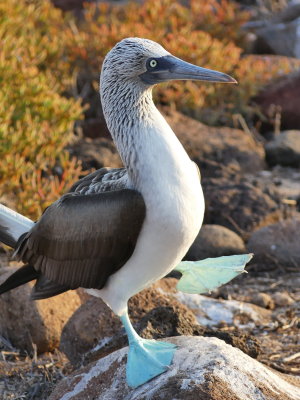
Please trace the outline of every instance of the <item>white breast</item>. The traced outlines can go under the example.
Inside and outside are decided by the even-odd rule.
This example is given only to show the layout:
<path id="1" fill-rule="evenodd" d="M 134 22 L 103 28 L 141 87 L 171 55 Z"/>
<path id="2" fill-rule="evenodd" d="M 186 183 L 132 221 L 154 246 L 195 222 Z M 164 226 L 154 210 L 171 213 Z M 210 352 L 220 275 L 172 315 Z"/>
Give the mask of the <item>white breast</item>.
<path id="1" fill-rule="evenodd" d="M 193 242 L 201 227 L 204 211 L 204 199 L 196 165 L 191 161 L 180 143 L 162 116 L 158 113 L 155 123 L 147 127 L 147 133 L 142 144 L 139 148 L 139 155 L 136 167 L 140 174 L 136 182 L 137 188 L 143 195 L 146 206 L 146 216 L 134 253 L 125 265 L 117 272 L 111 276 L 105 288 L 100 291 L 100 295 L 116 314 L 121 315 L 125 308 L 128 299 L 133 295 L 170 272 L 181 260 Z"/>

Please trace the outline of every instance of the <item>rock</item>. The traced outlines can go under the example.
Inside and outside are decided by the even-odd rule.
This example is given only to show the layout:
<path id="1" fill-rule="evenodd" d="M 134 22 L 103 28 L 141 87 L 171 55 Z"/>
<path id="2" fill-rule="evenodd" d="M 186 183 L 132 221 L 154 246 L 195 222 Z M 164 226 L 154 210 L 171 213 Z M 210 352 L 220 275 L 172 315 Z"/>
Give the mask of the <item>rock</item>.
<path id="1" fill-rule="evenodd" d="M 130 317 L 133 322 L 138 322 L 142 318 L 150 311 L 157 307 L 167 307 L 171 306 L 182 305 L 173 297 L 169 295 L 176 292 L 176 288 L 177 280 L 173 278 L 169 278 L 167 279 L 163 279 L 154 283 L 151 287 L 142 291 L 136 295 L 129 299 L 128 305 Z"/>
<path id="2" fill-rule="evenodd" d="M 272 17 L 272 21 L 275 22 L 281 23 L 288 22 L 292 21 L 300 17 L 300 4 L 299 0 L 292 0 L 279 12 Z"/>
<path id="3" fill-rule="evenodd" d="M 82 121 L 77 122 L 77 124 L 76 129 L 80 129 L 82 130 L 82 134 L 84 137 L 88 137 L 93 139 L 101 137 L 107 138 L 111 140 L 111 136 L 103 116 L 102 118 L 99 117 L 97 118 L 92 118 L 86 119 Z"/>
<path id="4" fill-rule="evenodd" d="M 261 326 L 272 326 L 272 318 L 271 311 L 253 304 L 234 300 L 215 299 L 207 296 L 190 294 L 179 292 L 173 295 L 178 300 L 194 312 L 198 322 L 201 326 L 214 327 L 221 327 L 224 325 L 232 325 L 239 329 L 252 330 L 256 325 Z"/>
<path id="5" fill-rule="evenodd" d="M 129 300 L 129 314 L 134 327 L 143 338 L 156 339 L 172 336 L 187 335 L 202 335 L 220 337 L 228 343 L 238 347 L 252 356 L 257 356 L 259 349 L 259 345 L 251 335 L 236 331 L 225 333 L 212 328 L 209 326 L 219 325 L 219 321 L 215 324 L 199 325 L 199 315 L 207 315 L 199 307 L 207 307 L 207 302 L 193 302 L 185 300 L 181 302 L 184 294 L 179 294 L 175 288 L 177 280 L 168 278 L 158 281 L 148 289 L 144 290 Z M 121 325 L 119 320 L 101 300 L 92 297 L 77 310 L 65 326 L 62 334 L 60 348 L 74 365 L 85 364 L 105 356 L 122 347 L 127 346 L 127 337 Z M 231 321 L 238 316 L 232 314 Z M 226 312 L 225 307 L 219 313 Z M 240 305 L 237 311 L 241 312 Z M 260 319 L 264 321 L 261 314 Z M 207 322 L 207 318 L 202 320 Z"/>
<path id="6" fill-rule="evenodd" d="M 157 307 L 146 314 L 137 325 L 137 330 L 140 335 L 145 338 L 152 339 L 152 338 L 157 339 L 168 337 L 186 335 L 190 336 L 204 333 L 204 330 L 197 324 L 197 320 L 193 312 L 183 305 L 182 304 L 178 305 L 176 300 L 175 306 L 163 307 Z"/>
<path id="7" fill-rule="evenodd" d="M 125 368 L 127 348 L 119 350 L 75 372 L 60 382 L 48 400 L 89 399 L 100 400 L 119 400 L 123 399 L 138 400 L 154 399 L 169 400 L 181 399 L 230 400 L 300 400 L 300 389 L 295 378 L 295 383 L 288 382 L 289 377 L 272 370 L 222 341 L 215 338 L 191 337 L 182 336 L 176 338 L 166 339 L 178 345 L 171 368 L 164 373 L 136 389 L 132 389 L 127 386 L 125 379 Z"/>
<path id="8" fill-rule="evenodd" d="M 127 338 L 121 324 L 119 319 L 101 299 L 90 296 L 89 300 L 80 307 L 71 317 L 63 329 L 61 337 L 60 350 L 65 353 L 71 362 L 76 365 L 86 360 L 97 359 L 114 351 L 122 347 L 127 344 Z M 177 281 L 173 279 L 168 280 L 156 283 L 149 288 L 144 290 L 131 298 L 128 303 L 130 319 L 141 336 L 148 338 L 157 338 L 182 334 L 192 334 L 192 326 L 197 324 L 197 320 L 192 312 L 173 297 L 163 293 L 162 288 L 166 291 L 172 291 Z"/>
<path id="9" fill-rule="evenodd" d="M 284 291 L 285 292 L 277 292 L 272 296 L 274 301 L 277 306 L 283 307 L 293 305 L 291 304 L 295 303 L 294 299 L 290 296 L 288 292 Z"/>
<path id="10" fill-rule="evenodd" d="M 231 332 L 228 332 L 220 330 L 215 330 L 206 328 L 205 332 L 200 336 L 209 337 L 215 337 L 222 340 L 226 343 L 230 345 L 239 349 L 249 356 L 256 359 L 261 352 L 261 348 L 259 343 L 257 339 L 252 335 L 236 330 Z"/>
<path id="11" fill-rule="evenodd" d="M 83 9 L 84 0 L 51 0 L 51 1 L 55 7 L 59 8 L 64 11 L 76 10 L 80 9 L 79 10 Z"/>
<path id="12" fill-rule="evenodd" d="M 272 10 L 268 17 L 261 20 L 251 20 L 244 24 L 243 29 L 256 36 L 256 40 L 252 49 L 252 53 L 265 54 L 278 54 L 285 55 L 289 57 L 299 57 L 298 35 L 298 31 L 300 12 L 300 3 L 297 1 L 292 1 L 286 4 L 280 11 L 276 13 Z M 256 16 L 260 16 L 259 12 Z M 255 8 L 251 11 L 253 12 Z"/>
<path id="13" fill-rule="evenodd" d="M 284 268 L 290 268 L 298 270 L 300 263 L 300 249 L 299 245 L 300 225 L 300 214 L 299 214 L 293 218 L 270 225 L 257 230 L 251 235 L 247 245 L 248 251 L 255 253 L 256 262 L 260 262 L 269 265 L 280 266 Z"/>
<path id="14" fill-rule="evenodd" d="M 93 168 L 98 169 L 104 167 L 109 167 L 118 168 L 123 166 L 114 144 L 111 139 L 101 138 L 97 138 L 93 140 L 90 138 L 83 138 L 68 148 L 71 155 L 79 158 L 82 162 L 84 169 L 88 169 Z"/>
<path id="15" fill-rule="evenodd" d="M 265 27 L 254 31 L 258 38 L 257 40 L 263 42 L 265 48 L 269 48 L 271 53 L 284 56 L 291 57 L 300 58 L 299 34 L 298 33 L 300 26 L 300 18 L 297 18 L 289 22 L 281 23 L 273 23 L 269 24 Z M 257 43 L 257 47 L 262 47 L 262 44 Z"/>
<path id="16" fill-rule="evenodd" d="M 268 187 L 277 197 L 281 199 L 281 203 L 284 204 L 290 208 L 296 208 L 297 199 L 300 199 L 300 171 L 299 169 L 283 167 L 278 165 L 269 170 L 264 170 L 252 175 L 247 174 L 247 179 L 254 185 L 262 189 Z"/>
<path id="17" fill-rule="evenodd" d="M 68 320 L 81 303 L 80 299 L 76 291 L 69 291 L 58 296 L 43 300 L 35 301 L 30 300 L 30 295 L 32 284 L 26 284 L 15 289 L 0 296 L 0 334 L 5 337 L 17 348 L 26 351 L 30 354 L 33 354 L 35 345 L 39 354 L 40 353 L 51 351 L 58 347 L 62 330 Z M 0 281 L 3 282 L 10 274 L 16 270 L 12 268 L 3 268 L 1 271 Z"/>
<path id="18" fill-rule="evenodd" d="M 237 179 L 236 181 L 228 181 L 226 178 L 203 180 L 203 188 L 206 202 L 205 223 L 210 224 L 217 224 L 225 226 L 243 237 L 246 240 L 249 234 L 258 228 L 278 221 L 282 214 L 278 204 L 281 200 L 268 191 L 268 186 L 264 189 L 255 186 L 246 180 Z"/>
<path id="19" fill-rule="evenodd" d="M 269 165 L 274 165 L 279 164 L 285 166 L 300 167 L 300 131 L 294 130 L 289 131 L 283 131 L 272 140 L 266 144 L 265 148 L 266 152 L 266 159 Z"/>
<path id="20" fill-rule="evenodd" d="M 223 226 L 217 225 L 203 225 L 198 235 L 193 244 L 184 258 L 186 260 L 194 261 L 203 259 L 211 257 L 215 257 L 231 255 L 236 254 L 242 254 L 246 252 L 245 244 L 241 238 L 234 232 Z"/>
<path id="21" fill-rule="evenodd" d="M 258 170 L 262 169 L 264 165 L 264 150 L 262 144 L 254 140 L 253 136 L 248 133 L 241 130 L 224 127 L 210 127 L 180 113 L 164 109 L 165 117 L 191 158 L 200 166 L 201 173 L 206 176 L 215 176 L 214 169 L 226 166 L 237 166 L 242 172 Z"/>
<path id="22" fill-rule="evenodd" d="M 175 300 L 181 304 L 181 308 L 173 307 L 158 307 L 147 313 L 136 327 L 139 333 L 146 338 L 161 338 L 181 335 L 217 337 L 223 340 L 227 343 L 237 347 L 252 357 L 257 357 L 260 351 L 259 345 L 255 338 L 247 333 L 237 330 L 229 332 L 224 332 L 214 328 L 214 324 L 207 323 L 207 319 L 203 318 L 204 324 L 200 323 L 199 315 L 205 315 L 207 318 L 206 309 L 210 315 L 211 307 L 210 297 L 198 295 L 194 295 L 178 292 L 176 288 L 177 279 L 162 279 L 153 285 L 158 292 Z M 221 306 L 222 310 L 219 315 L 228 308 L 232 308 L 232 322 L 239 322 L 239 316 L 244 308 L 241 302 L 227 306 L 225 301 Z M 269 323 L 270 317 L 269 313 L 260 313 L 258 306 L 256 310 L 251 310 L 248 314 L 257 322 L 259 320 L 267 326 Z M 221 325 L 225 320 L 219 321 L 215 325 Z M 151 331 L 149 336 L 147 333 L 150 327 Z M 146 326 L 145 322 L 147 323 L 146 332 L 144 327 Z M 237 323 L 234 326 L 239 327 Z M 245 314 L 243 318 L 245 322 Z"/>
<path id="23" fill-rule="evenodd" d="M 275 304 L 273 299 L 269 294 L 260 292 L 262 293 L 253 293 L 249 300 L 252 303 L 257 305 L 257 306 L 272 310 L 275 308 Z"/>
<path id="24" fill-rule="evenodd" d="M 2 248 L 1 246 L 0 251 L 0 274 L 3 273 L 2 272 L 2 268 L 6 268 L 9 264 L 9 259 L 11 256 L 11 252 L 5 251 L 4 247 Z M 1 279 L 1 275 L 0 276 L 0 280 Z"/>
<path id="25" fill-rule="evenodd" d="M 79 364 L 87 353 L 97 345 L 101 348 L 105 355 L 105 347 L 113 336 L 120 330 L 122 326 L 120 320 L 100 298 L 90 296 L 90 298 L 78 308 L 65 325 L 62 331 L 59 349 L 64 353 L 65 353 L 72 364 Z"/>
<path id="26" fill-rule="evenodd" d="M 281 123 L 281 130 L 300 129 L 300 115 L 299 111 L 300 107 L 300 100 L 299 96 L 300 86 L 300 72 L 299 71 L 285 75 L 272 82 L 263 89 L 253 100 L 260 108 L 263 114 L 270 120 L 274 119 L 274 110 L 276 110 L 280 113 Z M 274 130 L 274 123 L 268 123 L 261 127 L 265 130 Z"/>

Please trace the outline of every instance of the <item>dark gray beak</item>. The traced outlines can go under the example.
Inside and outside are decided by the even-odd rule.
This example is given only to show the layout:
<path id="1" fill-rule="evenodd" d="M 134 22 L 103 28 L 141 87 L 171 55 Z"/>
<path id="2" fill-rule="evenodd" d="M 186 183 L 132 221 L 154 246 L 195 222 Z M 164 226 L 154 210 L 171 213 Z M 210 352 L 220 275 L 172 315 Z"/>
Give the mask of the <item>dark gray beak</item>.
<path id="1" fill-rule="evenodd" d="M 172 80 L 194 80 L 221 83 L 238 83 L 235 79 L 224 73 L 200 67 L 193 65 L 173 56 L 169 55 L 163 57 L 150 59 L 147 63 L 147 71 L 140 76 L 140 77 L 144 83 L 151 85 Z"/>

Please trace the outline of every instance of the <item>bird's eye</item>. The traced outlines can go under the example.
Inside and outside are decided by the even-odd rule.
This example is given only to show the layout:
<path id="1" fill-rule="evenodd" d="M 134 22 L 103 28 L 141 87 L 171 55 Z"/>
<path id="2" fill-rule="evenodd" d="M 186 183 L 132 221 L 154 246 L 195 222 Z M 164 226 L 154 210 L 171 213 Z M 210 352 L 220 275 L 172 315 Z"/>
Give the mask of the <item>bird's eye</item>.
<path id="1" fill-rule="evenodd" d="M 150 60 L 149 64 L 151 68 L 155 68 L 157 66 L 158 62 L 154 59 Z"/>

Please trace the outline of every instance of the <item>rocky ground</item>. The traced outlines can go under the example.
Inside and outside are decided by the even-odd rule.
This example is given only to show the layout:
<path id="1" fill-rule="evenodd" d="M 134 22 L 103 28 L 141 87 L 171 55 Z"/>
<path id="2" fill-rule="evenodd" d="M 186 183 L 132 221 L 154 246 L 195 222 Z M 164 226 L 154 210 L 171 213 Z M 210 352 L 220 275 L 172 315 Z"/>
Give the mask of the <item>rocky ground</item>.
<path id="1" fill-rule="evenodd" d="M 277 371 L 294 376 L 300 376 L 300 345 L 299 341 L 300 315 L 300 273 L 276 269 L 260 272 L 250 268 L 248 273 L 214 292 L 209 296 L 187 295 L 174 291 L 176 280 L 171 277 L 132 299 L 130 303 L 131 317 L 140 333 L 145 337 L 152 338 L 172 337 L 179 335 L 190 336 L 215 337 L 240 349 L 245 353 Z M 100 300 L 82 296 L 82 304 L 61 329 L 61 340 L 60 349 L 50 353 L 38 354 L 40 343 L 33 346 L 33 352 L 25 351 L 16 343 L 12 344 L 7 336 L 1 336 L 0 391 L 3 399 L 47 399 L 62 378 L 76 372 L 79 366 L 83 364 L 89 368 L 93 362 L 126 345 L 126 338 L 118 321 Z M 57 324 L 57 307 L 53 311 L 53 321 L 47 321 L 48 336 L 53 335 L 53 325 Z M 26 313 L 17 317 L 22 321 L 24 330 L 32 330 L 31 322 L 27 320 Z M 20 297 L 16 295 L 4 300 L 16 306 Z M 78 295 L 71 293 L 70 299 Z"/>
<path id="2" fill-rule="evenodd" d="M 69 292 L 55 298 L 34 303 L 29 300 L 30 285 L 26 285 L 0 297 L 0 398 L 4 400 L 13 399 L 40 400 L 64 398 L 85 399 L 117 399 L 116 393 L 109 392 L 108 382 L 119 377 L 115 389 L 120 397 L 129 399 L 160 398 L 154 387 L 156 383 L 164 394 L 163 399 L 175 398 L 215 400 L 244 399 L 299 399 L 300 352 L 300 159 L 299 73 L 283 78 L 269 86 L 255 100 L 266 114 L 275 102 L 280 107 L 281 125 L 279 130 L 264 125 L 260 134 L 244 125 L 242 129 L 208 127 L 169 108 L 161 109 L 191 157 L 200 168 L 206 203 L 205 224 L 185 259 L 192 260 L 249 252 L 256 254 L 246 273 L 210 294 L 200 295 L 186 295 L 175 290 L 177 275 L 168 277 L 130 300 L 130 316 L 140 334 L 147 338 L 181 337 L 172 339 L 189 349 L 189 356 L 181 349 L 173 371 L 177 383 L 164 381 L 163 377 L 136 393 L 124 388 L 124 359 L 126 339 L 119 321 L 101 301 L 90 297 L 81 291 Z M 300 6 L 295 3 L 273 17 L 250 22 L 245 28 L 249 31 L 253 53 L 268 52 L 300 58 L 293 34 L 299 24 Z M 121 162 L 107 131 L 101 113 L 97 112 L 97 117 L 80 122 L 78 140 L 69 148 L 70 152 L 81 159 L 85 168 L 120 167 Z M 99 377 L 102 386 L 95 385 L 91 393 L 62 396 L 72 390 L 80 380 L 78 374 L 94 374 Z M 0 282 L 17 267 L 7 249 L 2 248 L 0 254 Z M 243 372 L 243 376 L 238 375 L 237 381 L 249 382 L 238 392 L 234 391 L 218 368 L 225 361 L 223 370 Z M 188 367 L 181 366 L 181 357 L 200 367 L 187 376 Z M 276 32 L 284 33 L 291 43 L 290 47 L 281 47 Z M 69 7 L 80 2 L 57 2 L 58 6 L 63 3 Z M 216 358 L 204 358 L 213 349 Z M 242 366 L 243 362 L 249 366 L 249 376 Z M 99 397 L 99 390 L 105 391 L 108 397 Z M 252 385 L 257 391 L 242 392 Z M 269 386 L 263 386 L 269 378 Z"/>

